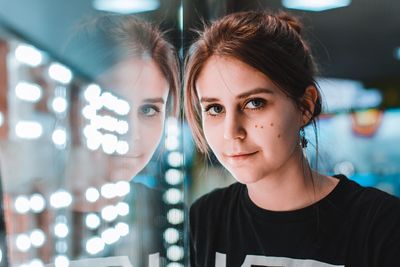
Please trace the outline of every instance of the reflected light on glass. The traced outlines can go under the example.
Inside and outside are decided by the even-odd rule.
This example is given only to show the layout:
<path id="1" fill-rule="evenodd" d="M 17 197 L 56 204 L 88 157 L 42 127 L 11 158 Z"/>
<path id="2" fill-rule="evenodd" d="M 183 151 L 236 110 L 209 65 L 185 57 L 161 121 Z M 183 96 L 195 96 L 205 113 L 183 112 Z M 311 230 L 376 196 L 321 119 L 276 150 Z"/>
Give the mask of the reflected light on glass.
<path id="1" fill-rule="evenodd" d="M 400 60 L 400 47 L 396 47 L 398 48 L 395 48 L 394 53 L 394 55 L 395 59 Z"/>
<path id="2" fill-rule="evenodd" d="M 15 131 L 16 135 L 20 138 L 25 139 L 36 139 L 40 137 L 43 133 L 43 129 L 42 125 L 38 122 L 32 121 L 20 121 L 16 123 Z"/>
<path id="3" fill-rule="evenodd" d="M 0 127 L 3 125 L 4 121 L 4 115 L 1 111 L 0 113 Z"/>
<path id="4" fill-rule="evenodd" d="M 52 140 L 55 145 L 60 146 L 64 146 L 66 143 L 67 135 L 65 129 L 59 128 L 55 130 L 54 129 L 52 136 Z"/>
<path id="5" fill-rule="evenodd" d="M 173 228 L 169 228 L 167 229 L 166 229 L 163 235 L 164 239 L 167 243 L 172 244 L 176 243 L 179 239 L 179 231 L 177 229 Z"/>
<path id="6" fill-rule="evenodd" d="M 95 117 L 96 117 L 97 110 L 93 107 L 95 106 L 90 105 L 86 105 L 82 110 L 82 114 L 86 119 L 90 120 L 94 118 Z"/>
<path id="7" fill-rule="evenodd" d="M 31 247 L 31 242 L 29 236 L 25 234 L 21 234 L 16 237 L 16 245 L 17 249 L 21 251 L 21 252 L 25 252 L 29 250 Z"/>
<path id="8" fill-rule="evenodd" d="M 176 225 L 182 223 L 183 223 L 184 218 L 184 214 L 182 210 L 178 209 L 170 209 L 167 214 L 167 218 L 168 222 L 174 225 Z"/>
<path id="9" fill-rule="evenodd" d="M 54 233 L 57 237 L 64 238 L 68 235 L 69 231 L 69 230 L 68 226 L 64 223 L 57 223 L 54 227 Z"/>
<path id="10" fill-rule="evenodd" d="M 126 195 L 130 192 L 130 186 L 129 182 L 125 181 L 117 181 L 119 182 L 115 183 L 116 194 L 121 197 L 125 196 Z"/>
<path id="11" fill-rule="evenodd" d="M 16 87 L 15 89 L 15 93 L 18 98 L 25 101 L 32 102 L 37 102 L 41 99 L 42 95 L 42 88 L 38 85 L 32 83 L 24 82 L 19 82 Z"/>
<path id="12" fill-rule="evenodd" d="M 56 256 L 55 261 L 55 267 L 68 267 L 69 265 L 69 260 L 66 256 L 62 255 L 58 255 L 60 256 Z"/>
<path id="13" fill-rule="evenodd" d="M 102 139 L 102 143 L 101 145 L 104 152 L 104 153 L 109 154 L 113 154 L 116 150 L 118 142 L 117 136 L 116 136 L 112 134 L 104 134 Z"/>
<path id="14" fill-rule="evenodd" d="M 116 224 L 115 229 L 117 232 L 121 237 L 125 236 L 129 234 L 129 225 L 126 223 L 120 222 Z"/>
<path id="15" fill-rule="evenodd" d="M 44 266 L 43 262 L 39 259 L 34 259 L 29 263 L 29 267 L 42 267 Z"/>
<path id="16" fill-rule="evenodd" d="M 16 48 L 15 52 L 15 56 L 17 60 L 25 64 L 35 67 L 39 66 L 43 61 L 43 56 L 41 52 L 31 45 L 21 44 Z"/>
<path id="17" fill-rule="evenodd" d="M 107 205 L 109 206 L 105 206 L 101 211 L 101 216 L 104 220 L 109 222 L 115 220 L 117 218 L 118 214 L 116 208 L 112 205 Z"/>
<path id="18" fill-rule="evenodd" d="M 127 154 L 129 150 L 129 144 L 125 141 L 118 141 L 116 149 L 116 152 L 121 155 Z"/>
<path id="19" fill-rule="evenodd" d="M 115 105 L 114 111 L 118 114 L 123 116 L 128 114 L 130 110 L 130 106 L 128 102 L 124 100 L 118 100 L 116 107 Z"/>
<path id="20" fill-rule="evenodd" d="M 95 202 L 99 199 L 100 195 L 99 191 L 95 188 L 93 187 L 91 187 L 87 189 L 85 193 L 85 196 L 88 202 Z"/>
<path id="21" fill-rule="evenodd" d="M 180 263 L 176 262 L 172 262 L 170 263 L 165 267 L 185 267 Z"/>
<path id="22" fill-rule="evenodd" d="M 129 206 L 128 204 L 124 202 L 121 202 L 116 205 L 116 209 L 118 213 L 118 215 L 123 216 L 125 216 L 129 214 Z"/>
<path id="23" fill-rule="evenodd" d="M 168 156 L 168 164 L 173 167 L 180 167 L 183 163 L 183 155 L 179 152 L 171 152 Z"/>
<path id="24" fill-rule="evenodd" d="M 100 192 L 101 190 L 101 195 L 105 198 L 109 199 L 113 198 L 117 196 L 116 188 L 115 184 L 111 183 L 107 183 L 102 186 Z"/>
<path id="25" fill-rule="evenodd" d="M 183 200 L 183 196 L 180 190 L 179 190 L 175 188 L 169 188 L 164 194 L 164 201 L 169 204 L 177 204 Z"/>
<path id="26" fill-rule="evenodd" d="M 119 13 L 124 14 L 137 13 L 155 10 L 159 8 L 160 4 L 158 0 L 116 0 L 111 1 L 107 0 L 93 0 L 93 7 L 98 10 Z"/>
<path id="27" fill-rule="evenodd" d="M 114 243 L 118 241 L 120 238 L 120 237 L 117 231 L 113 228 L 109 228 L 104 231 L 103 231 L 101 235 L 101 239 L 105 242 L 104 243 L 109 245 Z"/>
<path id="28" fill-rule="evenodd" d="M 86 125 L 83 130 L 83 133 L 87 140 L 87 147 L 91 150 L 95 150 L 99 149 L 103 139 L 103 135 L 92 125 Z"/>
<path id="29" fill-rule="evenodd" d="M 126 134 L 128 132 L 129 128 L 129 126 L 127 122 L 122 120 L 119 120 L 117 124 L 116 129 L 117 133 L 122 134 Z"/>
<path id="30" fill-rule="evenodd" d="M 167 258 L 171 260 L 172 261 L 178 261 L 182 259 L 183 259 L 184 253 L 184 252 L 183 248 L 179 246 L 173 245 L 174 246 L 170 246 L 167 250 Z"/>
<path id="31" fill-rule="evenodd" d="M 168 136 L 165 141 L 165 143 L 166 149 L 172 151 L 172 150 L 176 150 L 179 146 L 179 142 L 177 137 L 173 136 Z"/>
<path id="32" fill-rule="evenodd" d="M 282 5 L 287 8 L 292 9 L 296 9 L 310 11 L 323 11 L 331 9 L 339 8 L 348 6 L 351 2 L 351 0 L 321 0 L 317 1 L 303 0 L 282 0 Z"/>
<path id="33" fill-rule="evenodd" d="M 19 213 L 23 214 L 29 211 L 30 207 L 30 203 L 29 199 L 25 196 L 18 196 L 15 200 L 14 204 L 15 210 Z"/>
<path id="34" fill-rule="evenodd" d="M 36 229 L 32 231 L 30 235 L 30 241 L 32 245 L 32 246 L 37 247 L 41 247 L 44 243 L 46 239 L 45 235 L 43 231 L 39 229 Z"/>
<path id="35" fill-rule="evenodd" d="M 99 98 L 101 94 L 101 87 L 96 84 L 91 84 L 89 85 L 88 85 L 84 92 L 84 98 L 85 98 L 87 102 L 91 103 L 97 101 L 98 101 Z"/>
<path id="36" fill-rule="evenodd" d="M 165 174 L 165 179 L 168 184 L 172 185 L 176 185 L 182 182 L 183 180 L 183 174 L 180 170 L 174 169 L 168 169 Z"/>
<path id="37" fill-rule="evenodd" d="M 70 69 L 69 69 L 65 66 L 59 63 L 52 63 L 49 68 L 48 71 L 49 76 L 54 80 L 59 82 L 63 84 L 68 84 L 72 79 L 72 73 Z"/>
<path id="38" fill-rule="evenodd" d="M 44 197 L 40 194 L 38 193 L 34 193 L 30 198 L 30 207 L 32 211 L 38 213 L 42 212 L 45 208 L 45 201 Z"/>
<path id="39" fill-rule="evenodd" d="M 100 225 L 100 220 L 99 216 L 93 213 L 91 213 L 87 215 L 85 219 L 86 226 L 91 229 L 95 229 L 99 227 Z"/>
<path id="40" fill-rule="evenodd" d="M 96 254 L 100 252 L 104 249 L 105 245 L 104 241 L 101 238 L 97 237 L 92 237 L 94 238 L 90 238 L 86 243 L 86 251 L 90 254 Z"/>
<path id="41" fill-rule="evenodd" d="M 55 112 L 60 113 L 62 113 L 66 111 L 68 104 L 65 98 L 63 97 L 55 97 L 52 102 L 52 108 Z"/>
<path id="42" fill-rule="evenodd" d="M 55 208 L 61 208 L 68 207 L 72 202 L 72 197 L 70 193 L 66 191 L 62 190 L 59 190 L 51 195 L 50 198 L 50 205 L 54 207 Z"/>

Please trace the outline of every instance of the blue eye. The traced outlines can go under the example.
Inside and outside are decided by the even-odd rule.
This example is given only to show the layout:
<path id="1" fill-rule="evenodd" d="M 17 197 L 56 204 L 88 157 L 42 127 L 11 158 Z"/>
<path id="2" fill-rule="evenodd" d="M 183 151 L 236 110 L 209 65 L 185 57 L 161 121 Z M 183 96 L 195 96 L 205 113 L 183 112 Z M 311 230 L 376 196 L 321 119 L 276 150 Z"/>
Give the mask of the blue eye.
<path id="1" fill-rule="evenodd" d="M 159 111 L 158 107 L 157 107 L 153 105 L 144 105 L 140 107 L 140 111 L 144 116 L 148 117 L 152 117 L 156 115 L 156 114 L 160 112 Z"/>
<path id="2" fill-rule="evenodd" d="M 213 116 L 216 116 L 220 114 L 224 111 L 224 108 L 222 106 L 218 105 L 211 105 L 207 107 L 206 106 L 205 113 L 206 111 L 209 115 Z"/>
<path id="3" fill-rule="evenodd" d="M 248 101 L 245 106 L 245 108 L 250 109 L 256 110 L 257 109 L 263 108 L 265 105 L 266 101 L 262 99 L 253 99 L 249 101 Z"/>

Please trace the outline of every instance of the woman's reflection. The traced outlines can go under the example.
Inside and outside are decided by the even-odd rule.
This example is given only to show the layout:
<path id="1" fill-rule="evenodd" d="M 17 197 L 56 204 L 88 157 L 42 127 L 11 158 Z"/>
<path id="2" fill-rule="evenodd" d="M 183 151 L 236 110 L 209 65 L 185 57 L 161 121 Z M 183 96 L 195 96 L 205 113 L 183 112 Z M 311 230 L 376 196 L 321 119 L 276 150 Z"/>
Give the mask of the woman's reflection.
<path id="1" fill-rule="evenodd" d="M 92 92 L 104 103 L 99 105 L 96 111 L 97 118 L 116 118 L 119 123 L 127 122 L 127 129 L 113 131 L 108 127 L 96 127 L 96 121 L 91 118 L 89 126 L 101 134 L 103 140 L 99 147 L 92 152 L 85 147 L 85 141 L 76 147 L 78 153 L 71 157 L 69 167 L 70 186 L 79 201 L 75 203 L 75 216 L 83 219 L 88 213 L 101 215 L 103 207 L 116 206 L 122 201 L 129 204 L 132 213 L 127 216 L 110 221 L 91 232 L 77 234 L 75 238 L 101 235 L 101 230 L 122 221 L 128 224 L 131 229 L 130 234 L 120 241 L 105 247 L 101 253 L 95 253 L 94 256 L 111 256 L 128 255 L 134 266 L 149 266 L 148 259 L 150 254 L 162 253 L 162 242 L 161 238 L 160 223 L 157 219 L 161 214 L 162 208 L 161 192 L 136 183 L 131 183 L 131 191 L 129 195 L 121 197 L 104 197 L 92 202 L 86 200 L 84 195 L 87 188 L 95 188 L 99 191 L 106 184 L 130 181 L 147 166 L 157 148 L 163 135 L 166 116 L 176 114 L 176 103 L 178 98 L 179 78 L 179 70 L 178 61 L 174 47 L 165 39 L 164 35 L 157 27 L 132 16 L 102 16 L 91 20 L 80 28 L 70 44 L 69 49 L 74 51 L 74 59 L 88 76 L 92 77 L 97 89 Z M 125 109 L 117 106 L 114 109 L 108 101 L 119 103 L 129 103 L 129 108 Z M 125 145 L 122 150 L 109 149 L 110 144 L 117 146 L 121 143 Z M 79 253 L 74 257 L 82 257 Z M 86 174 L 82 175 L 81 168 Z"/>

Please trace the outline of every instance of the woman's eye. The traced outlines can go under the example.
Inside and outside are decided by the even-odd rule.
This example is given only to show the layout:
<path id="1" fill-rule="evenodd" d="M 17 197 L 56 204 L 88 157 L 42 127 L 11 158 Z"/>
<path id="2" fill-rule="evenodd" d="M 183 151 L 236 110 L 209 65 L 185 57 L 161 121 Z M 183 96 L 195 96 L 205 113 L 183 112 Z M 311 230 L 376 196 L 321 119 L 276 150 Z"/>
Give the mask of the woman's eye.
<path id="1" fill-rule="evenodd" d="M 250 109 L 257 109 L 261 108 L 265 106 L 265 103 L 266 101 L 262 99 L 251 99 L 253 100 L 248 101 L 245 106 L 245 108 Z"/>
<path id="2" fill-rule="evenodd" d="M 216 116 L 220 114 L 224 111 L 223 107 L 219 105 L 214 105 L 207 107 L 205 110 L 208 114 L 212 116 Z"/>
<path id="3" fill-rule="evenodd" d="M 146 116 L 149 117 L 155 116 L 159 111 L 159 109 L 155 106 L 149 105 L 145 105 L 141 107 L 140 110 L 141 113 Z"/>

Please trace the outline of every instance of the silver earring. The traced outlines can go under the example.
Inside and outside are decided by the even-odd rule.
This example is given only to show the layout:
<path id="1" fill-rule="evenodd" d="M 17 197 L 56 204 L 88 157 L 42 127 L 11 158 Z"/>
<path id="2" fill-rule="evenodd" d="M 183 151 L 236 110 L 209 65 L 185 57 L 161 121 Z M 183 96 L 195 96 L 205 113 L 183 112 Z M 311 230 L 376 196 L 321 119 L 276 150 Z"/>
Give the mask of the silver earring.
<path id="1" fill-rule="evenodd" d="M 306 139 L 305 134 L 304 128 L 301 128 L 300 131 L 300 144 L 302 148 L 306 148 L 308 144 L 308 140 Z"/>

